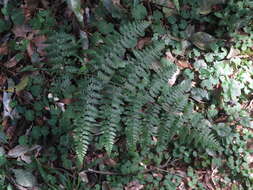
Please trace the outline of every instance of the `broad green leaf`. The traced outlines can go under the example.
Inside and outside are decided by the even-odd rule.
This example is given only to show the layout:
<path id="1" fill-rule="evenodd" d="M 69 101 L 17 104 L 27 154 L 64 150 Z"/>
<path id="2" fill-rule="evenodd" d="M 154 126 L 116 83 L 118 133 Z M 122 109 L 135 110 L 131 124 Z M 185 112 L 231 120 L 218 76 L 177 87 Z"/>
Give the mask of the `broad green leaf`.
<path id="1" fill-rule="evenodd" d="M 180 10 L 180 7 L 179 0 L 173 0 L 173 2 L 175 6 L 178 11 Z"/>
<path id="2" fill-rule="evenodd" d="M 30 188 L 35 187 L 37 183 L 36 180 L 36 179 L 31 172 L 21 169 L 12 169 L 13 173 L 14 172 L 16 180 L 16 183 L 24 187 L 28 187 Z"/>
<path id="3" fill-rule="evenodd" d="M 196 32 L 198 33 L 194 33 L 191 38 L 192 43 L 200 49 L 203 50 L 210 50 L 212 45 L 213 44 L 218 41 L 217 40 L 216 38 L 215 38 L 211 35 L 207 33 L 203 32 Z"/>
<path id="4" fill-rule="evenodd" d="M 145 7 L 143 5 L 139 4 L 140 5 L 135 6 L 132 11 L 133 17 L 136 19 L 141 20 L 139 19 L 144 19 L 147 15 L 147 11 Z"/>

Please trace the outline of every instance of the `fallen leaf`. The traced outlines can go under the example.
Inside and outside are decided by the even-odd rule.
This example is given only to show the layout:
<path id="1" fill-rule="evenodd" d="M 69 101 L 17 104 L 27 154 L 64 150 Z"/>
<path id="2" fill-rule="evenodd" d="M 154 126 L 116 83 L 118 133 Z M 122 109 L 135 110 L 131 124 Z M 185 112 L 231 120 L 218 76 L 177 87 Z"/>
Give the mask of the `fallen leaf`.
<path id="1" fill-rule="evenodd" d="M 127 184 L 127 186 L 123 189 L 128 190 L 140 190 L 144 188 L 145 187 L 136 180 L 134 181 L 133 181 Z"/>
<path id="2" fill-rule="evenodd" d="M 185 68 L 192 68 L 189 62 L 187 61 L 189 60 L 177 60 L 176 63 L 176 65 L 180 68 L 184 69 Z"/>
<path id="3" fill-rule="evenodd" d="M 8 155 L 9 157 L 14 158 L 20 157 L 22 155 L 26 153 L 30 150 L 28 146 L 21 145 L 17 145 L 17 146 L 10 150 L 9 149 Z"/>
<path id="4" fill-rule="evenodd" d="M 26 25 L 15 25 L 12 30 L 13 34 L 14 32 L 15 37 L 20 37 L 24 38 L 26 37 L 28 33 L 33 31 L 32 28 Z"/>
<path id="5" fill-rule="evenodd" d="M 87 175 L 85 171 L 83 171 L 78 174 L 82 181 L 82 182 L 86 183 L 90 183 L 89 182 Z"/>
<path id="6" fill-rule="evenodd" d="M 32 57 L 35 51 L 35 48 L 32 42 L 30 41 L 27 46 L 26 51 L 27 49 L 27 53 L 30 58 L 31 60 L 32 58 Z"/>
<path id="7" fill-rule="evenodd" d="M 47 41 L 47 37 L 44 35 L 38 35 L 40 36 L 35 36 L 32 40 L 33 44 L 36 46 L 37 52 L 38 52 L 40 56 L 45 56 L 46 54 L 45 48 L 48 46 L 45 42 Z"/>
<path id="8" fill-rule="evenodd" d="M 10 68 L 15 67 L 16 66 L 18 62 L 16 58 L 16 56 L 13 57 L 5 63 L 4 64 L 5 67 Z"/>
<path id="9" fill-rule="evenodd" d="M 13 120 L 12 110 L 12 106 L 11 108 L 10 104 L 12 100 L 12 93 L 9 93 L 4 91 L 3 94 L 3 103 L 2 101 L 3 105 L 3 118 L 8 117 L 12 118 Z"/>
<path id="10" fill-rule="evenodd" d="M 177 70 L 174 74 L 168 81 L 169 86 L 173 86 L 175 84 L 177 77 L 180 73 L 180 71 L 177 67 Z"/>
<path id="11" fill-rule="evenodd" d="M 74 103 L 76 100 L 77 99 L 69 98 L 64 98 L 66 99 L 62 99 L 59 101 L 67 105 Z"/>
<path id="12" fill-rule="evenodd" d="M 117 165 L 116 161 L 110 158 L 108 158 L 104 160 L 104 164 L 110 166 L 116 166 Z"/>
<path id="13" fill-rule="evenodd" d="M 7 43 L 2 43 L 4 44 L 0 45 L 0 55 L 7 55 L 9 51 L 8 52 L 8 48 Z"/>
<path id="14" fill-rule="evenodd" d="M 10 92 L 18 92 L 24 90 L 28 84 L 29 80 L 29 78 L 30 77 L 26 76 L 22 78 L 18 84 L 13 87 L 10 87 L 5 91 Z"/>
<path id="15" fill-rule="evenodd" d="M 11 158 L 17 158 L 22 160 L 27 163 L 31 163 L 31 158 L 29 154 L 30 153 L 34 151 L 35 150 L 37 150 L 38 153 L 41 149 L 41 146 L 37 145 L 32 146 L 34 147 L 29 148 L 28 146 L 22 145 L 17 145 L 17 146 L 10 150 L 9 151 L 7 155 Z"/>
<path id="16" fill-rule="evenodd" d="M 7 77 L 6 76 L 1 74 L 0 77 L 0 88 L 4 88 L 3 87 L 7 79 Z"/>
<path id="17" fill-rule="evenodd" d="M 149 37 L 145 37 L 141 39 L 137 42 L 136 48 L 139 49 L 143 49 L 143 47 L 151 41 L 151 38 Z"/>
<path id="18" fill-rule="evenodd" d="M 203 15 L 206 15 L 212 12 L 212 8 L 213 6 L 218 4 L 222 4 L 226 3 L 226 0 L 201 0 L 200 3 L 200 8 L 199 13 Z"/>
<path id="19" fill-rule="evenodd" d="M 68 4 L 70 8 L 74 13 L 77 19 L 80 23 L 84 23 L 83 22 L 84 18 L 83 20 L 84 11 L 81 6 L 81 1 L 79 0 L 67 0 Z"/>
<path id="20" fill-rule="evenodd" d="M 103 181 L 102 186 L 102 190 L 113 190 L 110 186 L 106 181 Z"/>
<path id="21" fill-rule="evenodd" d="M 234 57 L 235 57 L 240 54 L 240 50 L 236 49 L 232 46 L 230 49 L 230 50 L 226 58 L 229 59 L 233 58 Z"/>
<path id="22" fill-rule="evenodd" d="M 84 31 L 80 30 L 80 37 L 82 41 L 82 46 L 83 50 L 85 50 L 89 48 L 89 41 L 87 33 Z"/>
<path id="23" fill-rule="evenodd" d="M 168 51 L 164 54 L 166 55 L 166 59 L 171 62 L 172 62 L 173 64 L 176 59 L 172 54 L 170 51 Z"/>
<path id="24" fill-rule="evenodd" d="M 209 50 L 211 49 L 211 45 L 216 42 L 217 42 L 217 39 L 215 38 L 211 35 L 207 33 L 203 32 L 196 32 L 198 33 L 194 33 L 191 37 L 191 39 L 192 43 L 200 49 L 203 50 Z"/>

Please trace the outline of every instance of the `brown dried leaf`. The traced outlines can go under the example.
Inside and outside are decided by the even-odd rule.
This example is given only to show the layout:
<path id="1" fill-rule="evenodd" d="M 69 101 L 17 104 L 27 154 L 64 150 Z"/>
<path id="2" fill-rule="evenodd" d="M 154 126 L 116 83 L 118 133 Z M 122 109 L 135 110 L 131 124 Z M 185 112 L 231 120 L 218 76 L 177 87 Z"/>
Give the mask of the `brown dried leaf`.
<path id="1" fill-rule="evenodd" d="M 67 105 L 74 103 L 76 100 L 72 98 L 66 98 L 59 101 Z"/>
<path id="2" fill-rule="evenodd" d="M 171 62 L 172 62 L 173 64 L 176 59 L 172 54 L 170 51 L 168 51 L 164 54 L 166 55 L 166 59 Z"/>
<path id="3" fill-rule="evenodd" d="M 184 69 L 185 68 L 192 68 L 189 62 L 187 61 L 189 60 L 177 60 L 176 63 L 176 65 L 180 68 Z"/>
<path id="4" fill-rule="evenodd" d="M 134 181 L 133 181 L 127 184 L 127 187 L 126 185 L 125 190 L 140 190 L 144 188 L 145 187 L 136 180 Z"/>
<path id="5" fill-rule="evenodd" d="M 151 38 L 149 37 L 145 37 L 141 39 L 137 42 L 136 48 L 139 49 L 143 49 L 143 47 L 151 41 Z"/>
<path id="6" fill-rule="evenodd" d="M 104 160 L 104 164 L 109 166 L 113 166 L 117 165 L 116 161 L 110 158 Z"/>
<path id="7" fill-rule="evenodd" d="M 5 63 L 4 64 L 5 67 L 10 68 L 15 67 L 17 65 L 18 61 L 17 61 L 15 56 L 13 57 Z"/>
<path id="8" fill-rule="evenodd" d="M 226 58 L 229 59 L 233 58 L 234 57 L 235 57 L 240 54 L 240 50 L 236 49 L 232 46 L 230 49 L 230 50 Z"/>
<path id="9" fill-rule="evenodd" d="M 4 85 L 7 79 L 7 77 L 3 75 L 0 75 L 0 87 L 1 89 Z"/>
<path id="10" fill-rule="evenodd" d="M 37 48 L 37 52 L 38 52 L 40 56 L 45 56 L 46 54 L 45 49 L 47 46 L 47 44 L 45 43 L 47 39 L 45 35 L 41 35 L 34 37 L 32 40 L 32 41 L 36 47 Z"/>
<path id="11" fill-rule="evenodd" d="M 27 53 L 30 58 L 31 60 L 33 55 L 35 51 L 35 50 L 34 46 L 32 42 L 29 42 L 27 46 L 27 47 L 26 51 L 27 49 Z"/>
<path id="12" fill-rule="evenodd" d="M 7 43 L 2 43 L 4 44 L 0 45 L 0 55 L 7 55 L 8 53 L 8 48 Z"/>
<path id="13" fill-rule="evenodd" d="M 18 25 L 20 26 L 14 26 L 12 30 L 13 34 L 14 32 L 15 37 L 20 37 L 24 38 L 26 37 L 28 33 L 34 31 L 31 29 L 32 28 L 25 25 L 20 25 L 22 26 Z"/>

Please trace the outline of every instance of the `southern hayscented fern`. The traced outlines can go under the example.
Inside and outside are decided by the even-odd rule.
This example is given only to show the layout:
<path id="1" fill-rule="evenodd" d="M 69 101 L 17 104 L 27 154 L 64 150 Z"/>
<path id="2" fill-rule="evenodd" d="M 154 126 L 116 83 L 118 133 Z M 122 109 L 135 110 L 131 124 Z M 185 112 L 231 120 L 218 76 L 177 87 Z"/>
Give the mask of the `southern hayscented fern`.
<path id="1" fill-rule="evenodd" d="M 76 116 L 74 135 L 76 151 L 79 162 L 82 163 L 93 137 L 93 132 L 98 128 L 102 134 L 99 141 L 109 155 L 112 151 L 115 139 L 119 134 L 123 134 L 126 138 L 127 146 L 130 151 L 135 151 L 137 143 L 142 147 L 150 145 L 152 135 L 158 137 L 158 143 L 167 143 L 176 140 L 183 144 L 192 144 L 199 148 L 208 148 L 217 150 L 219 146 L 214 137 L 211 133 L 210 124 L 202 115 L 194 112 L 192 106 L 188 101 L 188 97 L 187 93 L 191 87 L 191 82 L 186 80 L 172 87 L 168 85 L 168 81 L 176 71 L 176 67 L 174 64 L 164 65 L 159 62 L 164 47 L 163 43 L 155 43 L 151 46 L 143 50 L 136 50 L 134 48 L 139 37 L 144 35 L 145 29 L 149 26 L 149 22 L 139 22 L 131 23 L 120 28 L 120 32 L 109 38 L 103 48 L 97 49 L 88 53 L 91 61 L 87 65 L 87 79 L 82 87 L 81 102 L 82 111 Z M 67 54 L 62 53 L 63 60 Z M 72 48 L 70 48 L 70 53 L 72 56 Z"/>

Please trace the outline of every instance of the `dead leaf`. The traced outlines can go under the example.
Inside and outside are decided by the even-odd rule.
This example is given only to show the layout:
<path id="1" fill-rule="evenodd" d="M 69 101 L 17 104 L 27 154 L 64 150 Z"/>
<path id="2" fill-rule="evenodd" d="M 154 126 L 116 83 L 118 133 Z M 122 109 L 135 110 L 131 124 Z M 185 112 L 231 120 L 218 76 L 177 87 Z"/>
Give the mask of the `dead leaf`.
<path id="1" fill-rule="evenodd" d="M 164 54 L 166 55 L 166 59 L 171 62 L 172 62 L 173 64 L 176 59 L 172 54 L 170 51 L 168 51 Z"/>
<path id="2" fill-rule="evenodd" d="M 16 56 L 13 57 L 5 63 L 4 64 L 5 67 L 10 68 L 15 67 L 16 66 L 18 62 L 16 58 Z"/>
<path id="3" fill-rule="evenodd" d="M 59 101 L 67 105 L 74 103 L 76 100 L 77 99 L 69 98 L 64 98 L 66 99 L 62 99 Z"/>
<path id="4" fill-rule="evenodd" d="M 123 189 L 128 190 L 140 190 L 144 188 L 145 187 L 136 180 L 134 181 L 133 181 L 127 184 L 127 186 Z"/>
<path id="5" fill-rule="evenodd" d="M 81 179 L 84 183 L 89 183 L 89 181 L 87 175 L 85 171 L 83 171 L 78 174 Z"/>
<path id="6" fill-rule="evenodd" d="M 10 150 L 9 151 L 7 155 L 11 158 L 17 158 L 22 160 L 27 163 L 31 163 L 31 157 L 29 156 L 29 152 L 30 153 L 35 150 L 38 152 L 41 150 L 41 146 L 37 145 L 34 145 L 34 146 L 30 148 L 27 146 L 21 145 L 17 145 L 17 146 Z"/>
<path id="7" fill-rule="evenodd" d="M 4 75 L 0 75 L 0 88 L 3 88 L 5 83 L 7 79 L 8 78 Z"/>
<path id="8" fill-rule="evenodd" d="M 104 160 L 104 164 L 110 166 L 116 166 L 117 165 L 116 161 L 110 158 L 108 158 Z"/>
<path id="9" fill-rule="evenodd" d="M 26 48 L 27 52 L 27 53 L 31 60 L 33 55 L 35 51 L 35 49 L 33 43 L 30 41 L 27 46 L 27 50 Z"/>
<path id="10" fill-rule="evenodd" d="M 13 34 L 14 32 L 15 37 L 20 37 L 24 38 L 26 37 L 28 33 L 33 31 L 32 28 L 26 25 L 15 25 L 12 30 Z"/>
<path id="11" fill-rule="evenodd" d="M 7 43 L 3 43 L 0 47 L 0 55 L 7 55 L 8 53 L 8 48 Z"/>
<path id="12" fill-rule="evenodd" d="M 32 39 L 32 41 L 36 47 L 37 48 L 37 52 L 38 52 L 40 56 L 45 56 L 46 54 L 45 48 L 48 46 L 45 42 L 47 41 L 47 37 L 44 35 L 40 35 L 35 37 Z"/>
<path id="13" fill-rule="evenodd" d="M 109 184 L 105 181 L 103 181 L 102 186 L 102 190 L 112 190 L 112 189 Z"/>
<path id="14" fill-rule="evenodd" d="M 177 66 L 182 69 L 188 68 L 192 68 L 189 62 L 187 61 L 189 60 L 177 60 L 176 63 Z"/>
<path id="15" fill-rule="evenodd" d="M 137 42 L 136 48 L 139 49 L 143 49 L 143 47 L 151 41 L 151 38 L 149 37 L 145 37 L 141 39 Z"/>
<path id="16" fill-rule="evenodd" d="M 218 4 L 222 4 L 226 3 L 226 0 L 201 0 L 200 3 L 200 8 L 199 13 L 203 15 L 206 15 L 212 12 L 212 8 L 213 6 Z"/>
<path id="17" fill-rule="evenodd" d="M 180 71 L 177 67 L 177 70 L 174 74 L 168 81 L 168 83 L 170 87 L 174 85 L 176 81 L 177 77 L 180 73 Z"/>
<path id="18" fill-rule="evenodd" d="M 209 50 L 211 49 L 211 45 L 216 42 L 217 42 L 217 39 L 215 38 L 211 35 L 207 33 L 203 32 L 198 32 L 196 33 L 195 33 L 191 36 L 191 40 L 193 44 L 197 47 L 202 50 Z"/>
<path id="19" fill-rule="evenodd" d="M 230 49 L 230 50 L 226 58 L 229 59 L 233 58 L 234 57 L 235 57 L 240 54 L 240 50 L 236 49 L 232 46 Z"/>

